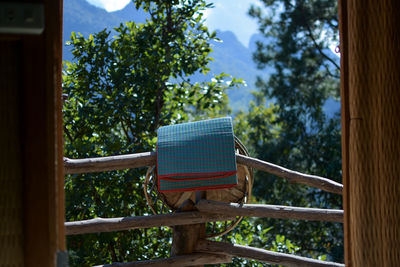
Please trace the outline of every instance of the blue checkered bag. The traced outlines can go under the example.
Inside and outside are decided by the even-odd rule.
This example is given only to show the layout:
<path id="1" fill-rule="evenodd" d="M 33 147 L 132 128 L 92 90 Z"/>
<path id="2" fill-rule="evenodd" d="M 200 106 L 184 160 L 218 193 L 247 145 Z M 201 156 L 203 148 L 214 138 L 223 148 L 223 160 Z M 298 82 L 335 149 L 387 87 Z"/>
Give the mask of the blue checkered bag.
<path id="1" fill-rule="evenodd" d="M 160 127 L 158 131 L 157 152 L 157 165 L 158 187 L 159 191 L 190 191 L 228 188 L 237 185 L 237 172 L 232 121 L 230 117 Z"/>

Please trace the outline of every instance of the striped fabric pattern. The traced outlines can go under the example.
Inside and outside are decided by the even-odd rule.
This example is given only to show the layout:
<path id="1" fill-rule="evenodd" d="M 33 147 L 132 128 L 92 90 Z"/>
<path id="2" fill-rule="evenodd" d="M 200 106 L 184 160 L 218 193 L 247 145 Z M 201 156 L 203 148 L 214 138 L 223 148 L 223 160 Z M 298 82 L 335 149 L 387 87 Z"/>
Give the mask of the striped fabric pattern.
<path id="1" fill-rule="evenodd" d="M 159 191 L 190 191 L 228 188 L 237 184 L 236 169 L 237 171 L 235 155 L 232 121 L 230 117 L 180 124 L 162 127 L 158 129 L 157 154 L 157 166 Z"/>

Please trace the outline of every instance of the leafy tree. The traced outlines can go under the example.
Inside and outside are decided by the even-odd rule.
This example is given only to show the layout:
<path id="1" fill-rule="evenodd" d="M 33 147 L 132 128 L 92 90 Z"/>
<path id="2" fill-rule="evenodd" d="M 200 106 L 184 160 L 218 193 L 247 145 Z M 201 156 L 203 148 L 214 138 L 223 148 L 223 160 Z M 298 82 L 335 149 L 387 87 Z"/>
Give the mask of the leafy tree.
<path id="1" fill-rule="evenodd" d="M 238 226 L 226 235 L 216 238 L 217 241 L 221 241 L 236 244 L 255 247 L 277 252 L 289 254 L 295 254 L 300 248 L 284 236 L 282 235 L 271 235 L 270 232 L 273 227 L 265 227 L 265 225 L 259 222 L 254 218 L 244 218 Z M 219 265 L 217 266 L 271 266 L 263 262 L 241 258 L 233 258 L 232 263 Z M 278 266 L 277 264 L 272 266 Z"/>
<path id="2" fill-rule="evenodd" d="M 255 94 L 255 100 L 251 105 L 248 113 L 239 113 L 236 119 L 236 131 L 253 152 L 253 156 L 296 170 L 328 177 L 341 182 L 340 124 L 339 115 L 327 116 L 322 108 L 327 100 L 338 98 L 339 86 L 339 70 L 337 57 L 327 48 L 331 43 L 337 41 L 337 1 L 317 0 L 263 0 L 264 7 L 251 7 L 248 13 L 258 21 L 260 30 L 266 40 L 257 42 L 257 50 L 254 54 L 254 60 L 260 69 L 268 67 L 273 70 L 269 77 L 258 77 L 256 85 L 259 90 Z M 298 221 L 265 219 L 256 221 L 266 227 L 272 227 L 269 233 L 272 239 L 277 235 L 284 235 L 301 248 L 298 252 L 306 256 L 319 257 L 326 254 L 330 260 L 343 261 L 343 239 L 342 226 L 336 223 L 304 222 Z M 259 201 L 274 204 L 288 205 L 308 207 L 341 208 L 341 197 L 305 186 L 295 185 L 263 173 L 257 173 L 254 192 Z M 265 105 L 267 98 L 270 102 L 269 106 Z"/>
<path id="3" fill-rule="evenodd" d="M 194 83 L 190 82 L 190 76 L 197 72 L 207 73 L 211 49 L 209 42 L 215 38 L 215 33 L 209 33 L 203 22 L 201 11 L 209 7 L 203 0 L 185 1 L 170 0 L 162 1 L 136 0 L 136 8 L 143 8 L 149 15 L 149 19 L 143 25 L 129 22 L 116 28 L 114 38 L 107 29 L 87 37 L 72 32 L 70 43 L 74 57 L 74 62 L 65 62 L 63 77 L 63 87 L 68 99 L 64 106 L 65 156 L 72 158 L 82 158 L 141 152 L 154 150 L 156 139 L 156 130 L 159 126 L 204 117 L 213 117 L 228 113 L 226 90 L 241 81 L 233 78 L 229 85 L 225 81 L 229 75 L 223 74 L 217 76 L 208 82 Z M 133 169 L 120 171 L 67 176 L 65 184 L 66 200 L 66 220 L 71 221 L 102 217 L 137 216 L 151 214 L 144 199 L 142 185 L 145 169 Z M 141 260 L 168 256 L 171 243 L 171 235 L 167 228 L 155 228 L 114 233 L 106 233 L 67 237 L 71 266 L 89 266 L 105 263 Z"/>

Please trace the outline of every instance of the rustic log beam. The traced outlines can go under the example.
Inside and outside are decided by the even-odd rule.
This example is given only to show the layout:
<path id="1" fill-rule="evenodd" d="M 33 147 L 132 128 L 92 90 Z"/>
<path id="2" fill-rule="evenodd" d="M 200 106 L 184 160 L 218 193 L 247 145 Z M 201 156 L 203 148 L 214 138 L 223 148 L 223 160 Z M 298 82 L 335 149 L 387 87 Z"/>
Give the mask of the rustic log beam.
<path id="1" fill-rule="evenodd" d="M 108 171 L 151 166 L 156 164 L 156 152 L 145 152 L 143 153 L 131 154 L 114 156 L 82 159 L 74 159 L 64 158 L 65 174 L 73 174 Z M 240 154 L 236 154 L 237 163 L 262 171 L 273 174 L 279 177 L 287 179 L 289 182 L 303 184 L 318 188 L 325 191 L 342 195 L 343 185 L 327 178 L 302 173 L 295 171 L 267 162 L 258 159 L 245 156 Z"/>
<path id="2" fill-rule="evenodd" d="M 66 235 L 86 234 L 91 233 L 108 232 L 128 230 L 140 228 L 146 228 L 166 226 L 182 225 L 202 223 L 229 220 L 233 220 L 236 216 L 230 216 L 206 213 L 195 211 L 191 212 L 187 212 L 167 214 L 129 217 L 111 218 L 96 218 L 88 220 L 67 222 L 65 224 Z"/>
<path id="3" fill-rule="evenodd" d="M 185 255 L 174 256 L 166 259 L 161 259 L 141 261 L 125 263 L 117 263 L 102 265 L 98 265 L 93 267 L 137 267 L 148 266 L 152 267 L 175 266 L 192 266 L 208 264 L 214 264 L 231 263 L 232 257 L 227 255 L 206 253 L 202 253 L 196 252 L 198 253 L 194 253 Z"/>
<path id="4" fill-rule="evenodd" d="M 266 172 L 288 180 L 289 182 L 302 184 L 318 188 L 325 191 L 338 194 L 342 194 L 343 189 L 343 185 L 334 181 L 330 179 L 318 176 L 313 175 L 305 174 L 295 171 L 264 161 L 254 158 L 249 157 L 242 155 L 237 154 L 236 157 L 237 163 L 240 164 L 257 169 L 258 170 Z"/>
<path id="5" fill-rule="evenodd" d="M 312 220 L 310 221 L 327 221 L 343 223 L 343 210 L 329 209 L 309 208 L 285 206 L 257 204 L 245 204 L 241 205 L 236 203 L 226 203 L 209 200 L 200 200 L 196 205 L 196 207 L 199 211 L 212 213 L 229 216 L 263 217 L 283 219 Z"/>
<path id="6" fill-rule="evenodd" d="M 155 165 L 156 161 L 156 152 L 142 152 L 144 153 L 129 154 L 103 157 L 80 159 L 74 159 L 64 158 L 64 166 L 66 174 L 74 174 L 87 173 L 109 171 L 143 167 Z"/>
<path id="7" fill-rule="evenodd" d="M 278 264 L 291 267 L 344 267 L 344 264 L 331 262 L 322 261 L 304 257 L 270 251 L 262 249 L 239 245 L 235 244 L 231 244 L 206 240 L 200 240 L 197 245 L 196 251 L 201 252 L 215 253 L 220 254 L 251 259 L 261 261 L 272 264 Z"/>

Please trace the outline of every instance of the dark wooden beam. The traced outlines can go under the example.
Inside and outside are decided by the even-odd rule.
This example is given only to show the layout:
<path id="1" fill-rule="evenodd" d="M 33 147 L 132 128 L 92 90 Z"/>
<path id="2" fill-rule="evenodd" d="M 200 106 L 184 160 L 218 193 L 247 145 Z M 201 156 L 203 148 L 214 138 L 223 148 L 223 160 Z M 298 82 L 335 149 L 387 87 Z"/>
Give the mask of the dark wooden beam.
<path id="1" fill-rule="evenodd" d="M 9 192 L 20 199 L 23 210 L 18 219 L 23 228 L 23 236 L 21 240 L 23 247 L 23 254 L 19 257 L 25 266 L 39 267 L 46 267 L 55 266 L 57 259 L 57 252 L 65 250 L 65 243 L 63 230 L 64 216 L 64 210 L 63 185 L 64 181 L 62 156 L 63 150 L 62 146 L 61 82 L 62 50 L 62 0 L 37 0 L 33 1 L 9 1 L 15 3 L 22 13 L 26 8 L 25 3 L 29 2 L 44 6 L 44 32 L 37 35 L 20 34 L 16 33 L 0 34 L 1 46 L 9 44 L 14 46 L 13 50 L 5 49 L 0 49 L 0 58 L 8 63 L 0 65 L 0 79 L 9 83 L 7 88 L 0 87 L 0 90 L 13 90 L 17 97 L 13 108 L 15 122 L 18 126 L 18 134 L 11 125 L 3 124 L 3 114 L 0 114 L 1 127 L 11 127 L 5 134 L 18 138 L 18 145 L 13 149 L 18 149 L 18 162 L 12 162 L 19 165 L 18 171 L 20 188 L 14 189 L 9 188 Z M 5 75 L 4 69 L 17 70 L 17 75 Z M 10 246 L 13 242 L 8 241 L 5 245 Z M 21 211 L 16 204 L 16 213 Z M 4 258 L 0 256 L 0 266 Z M 11 164 L 8 160 L 2 164 Z M 1 105 L 0 110 L 5 107 Z M 8 177 L 12 179 L 17 177 Z"/>
<path id="2" fill-rule="evenodd" d="M 24 259 L 23 246 L 23 213 L 22 170 L 21 149 L 22 145 L 20 128 L 22 128 L 22 123 L 20 119 L 20 80 L 19 78 L 21 67 L 18 63 L 20 56 L 20 41 L 0 40 L 0 135 L 0 229 L 0 266 L 23 266 Z"/>
<path id="3" fill-rule="evenodd" d="M 349 192 L 349 134 L 350 110 L 349 93 L 349 61 L 348 48 L 349 42 L 348 29 L 347 0 L 338 0 L 338 13 L 339 25 L 340 47 L 340 89 L 341 111 L 341 144 L 342 152 L 341 150 L 342 160 L 342 183 L 344 187 L 343 192 L 344 226 L 343 224 L 344 236 L 344 250 L 345 262 L 349 265 L 350 260 L 349 256 L 350 247 L 349 230 L 350 222 L 348 200 L 350 199 Z"/>

